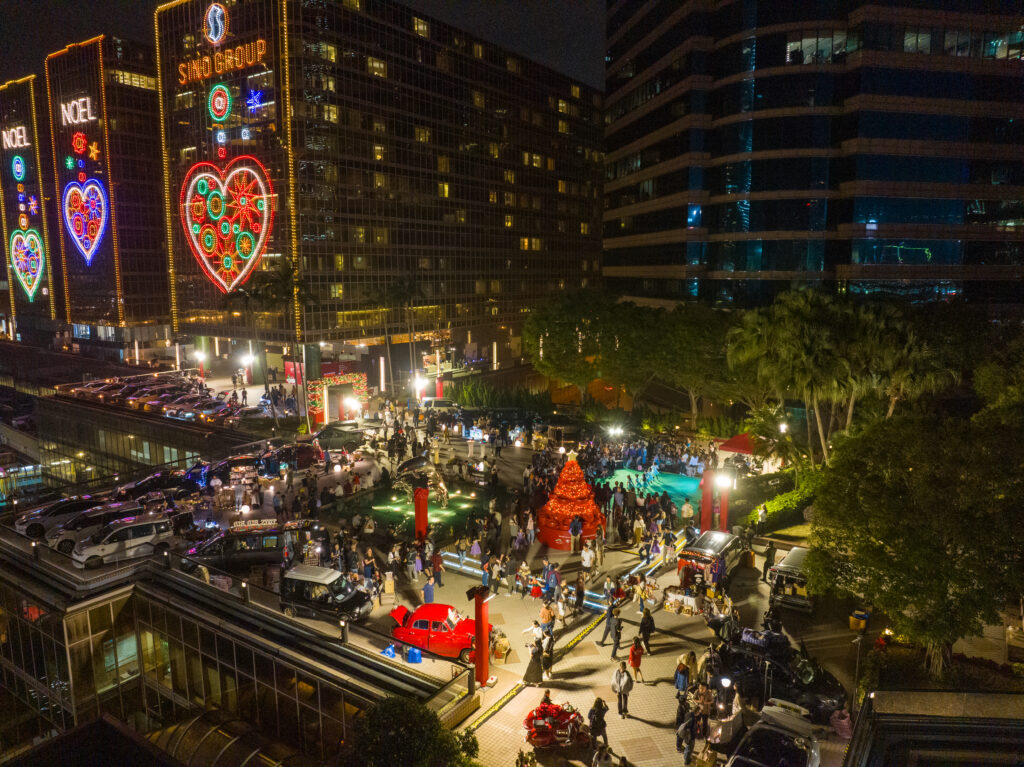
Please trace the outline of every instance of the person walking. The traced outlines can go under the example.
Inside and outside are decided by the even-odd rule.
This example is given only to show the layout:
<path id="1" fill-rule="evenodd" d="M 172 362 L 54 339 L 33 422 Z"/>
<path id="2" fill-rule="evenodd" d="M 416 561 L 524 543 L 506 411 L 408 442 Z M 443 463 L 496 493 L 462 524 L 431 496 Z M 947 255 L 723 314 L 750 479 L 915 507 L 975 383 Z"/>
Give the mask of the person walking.
<path id="1" fill-rule="evenodd" d="M 573 605 L 572 616 L 574 617 L 582 611 L 586 594 L 586 589 L 585 580 L 581 572 L 577 577 L 575 584 L 574 602 Z"/>
<path id="2" fill-rule="evenodd" d="M 435 549 L 431 557 L 432 570 L 438 589 L 443 587 L 442 573 L 444 573 L 445 569 L 442 555 L 439 549 Z"/>
<path id="3" fill-rule="evenodd" d="M 653 654 L 650 645 L 650 637 L 655 628 L 654 620 L 649 608 L 645 607 L 639 625 L 639 634 L 647 654 Z"/>
<path id="4" fill-rule="evenodd" d="M 684 694 L 678 701 L 676 717 L 676 751 L 683 753 L 683 766 L 690 764 L 696 736 L 696 727 L 697 723 L 694 712 L 690 710 L 687 698 Z"/>
<path id="5" fill-rule="evenodd" d="M 614 604 L 614 600 L 609 600 L 605 613 L 605 623 L 604 632 L 600 641 L 598 644 L 604 647 L 606 639 L 613 633 L 614 628 L 614 624 L 617 620 L 617 611 Z"/>
<path id="6" fill-rule="evenodd" d="M 578 514 L 572 518 L 569 529 L 571 540 L 571 554 L 575 553 L 579 550 L 580 546 L 581 537 L 583 529 L 583 521 L 581 516 Z"/>
<path id="7" fill-rule="evenodd" d="M 584 542 L 581 554 L 581 560 L 582 574 L 586 582 L 590 581 L 595 558 L 594 550 L 590 548 L 589 542 Z"/>
<path id="8" fill-rule="evenodd" d="M 619 609 L 615 608 L 614 612 L 615 622 L 612 631 L 612 636 L 613 644 L 611 656 L 613 660 L 617 659 L 617 654 L 620 648 L 622 633 L 622 621 L 619 616 Z"/>
<path id="9" fill-rule="evenodd" d="M 550 634 L 553 630 L 554 622 L 555 618 L 555 614 L 550 606 L 550 602 L 545 602 L 542 606 L 539 615 L 539 620 L 542 631 Z"/>
<path id="10" fill-rule="evenodd" d="M 776 549 L 774 541 L 769 541 L 764 553 L 764 562 L 762 570 L 761 582 L 767 582 L 767 577 L 768 573 L 775 563 Z"/>
<path id="11" fill-rule="evenodd" d="M 534 685 L 539 684 L 542 680 L 543 674 L 541 662 L 541 658 L 543 650 L 542 645 L 542 639 L 537 638 L 527 645 L 530 652 L 530 658 L 522 680 L 525 685 Z"/>
<path id="12" fill-rule="evenodd" d="M 590 744 L 592 749 L 597 749 L 597 738 L 603 738 L 605 747 L 608 747 L 607 726 L 605 719 L 608 707 L 601 697 L 597 697 L 588 713 L 588 718 L 590 733 Z"/>
<path id="13" fill-rule="evenodd" d="M 629 664 L 633 671 L 636 680 L 646 683 L 641 672 L 641 662 L 644 654 L 644 650 L 642 646 L 640 637 L 635 637 L 629 650 L 628 659 L 629 657 Z"/>
<path id="14" fill-rule="evenodd" d="M 542 637 L 541 643 L 542 653 L 541 657 L 542 679 L 545 681 L 550 681 L 552 675 L 554 638 L 552 634 L 549 632 Z"/>
<path id="15" fill-rule="evenodd" d="M 424 604 L 429 604 L 434 602 L 434 577 L 430 576 L 422 587 L 421 592 L 422 599 Z"/>
<path id="16" fill-rule="evenodd" d="M 633 686 L 633 679 L 629 672 L 625 661 L 620 661 L 618 669 L 613 673 L 611 686 L 613 691 L 617 696 L 617 706 L 620 717 L 624 719 L 628 717 L 628 698 Z"/>

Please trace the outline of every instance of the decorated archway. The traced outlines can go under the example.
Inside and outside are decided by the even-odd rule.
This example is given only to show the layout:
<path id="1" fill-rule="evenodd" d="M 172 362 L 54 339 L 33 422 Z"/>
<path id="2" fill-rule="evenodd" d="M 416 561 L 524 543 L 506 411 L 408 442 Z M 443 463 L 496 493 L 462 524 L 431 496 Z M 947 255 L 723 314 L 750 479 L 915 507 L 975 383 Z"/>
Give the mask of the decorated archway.
<path id="1" fill-rule="evenodd" d="M 352 389 L 352 398 L 358 401 L 361 407 L 368 402 L 368 392 L 367 375 L 363 373 L 346 373 L 344 374 L 331 374 L 325 375 L 318 379 L 307 382 L 307 399 L 309 412 L 312 418 L 318 423 L 326 423 L 326 414 L 329 403 L 325 398 L 331 387 L 350 385 Z"/>

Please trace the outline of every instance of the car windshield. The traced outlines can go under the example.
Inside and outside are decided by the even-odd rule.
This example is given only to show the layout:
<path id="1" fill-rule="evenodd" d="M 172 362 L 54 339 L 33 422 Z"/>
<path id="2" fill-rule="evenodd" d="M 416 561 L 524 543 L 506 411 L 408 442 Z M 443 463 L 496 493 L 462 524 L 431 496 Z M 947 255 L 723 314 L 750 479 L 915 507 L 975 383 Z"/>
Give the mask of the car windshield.
<path id="1" fill-rule="evenodd" d="M 796 675 L 804 685 L 809 685 L 813 683 L 817 674 L 817 668 L 815 664 L 805 657 L 801 656 L 796 656 L 793 662 L 793 670 Z"/>
<path id="2" fill-rule="evenodd" d="M 806 750 L 797 744 L 793 736 L 768 727 L 758 727 L 751 730 L 734 754 L 734 763 L 741 765 L 764 765 L 768 767 L 807 767 L 808 757 Z"/>
<path id="3" fill-rule="evenodd" d="M 329 585 L 331 593 L 334 594 L 337 601 L 341 601 L 348 597 L 355 589 L 352 583 L 347 577 L 339 577 Z"/>

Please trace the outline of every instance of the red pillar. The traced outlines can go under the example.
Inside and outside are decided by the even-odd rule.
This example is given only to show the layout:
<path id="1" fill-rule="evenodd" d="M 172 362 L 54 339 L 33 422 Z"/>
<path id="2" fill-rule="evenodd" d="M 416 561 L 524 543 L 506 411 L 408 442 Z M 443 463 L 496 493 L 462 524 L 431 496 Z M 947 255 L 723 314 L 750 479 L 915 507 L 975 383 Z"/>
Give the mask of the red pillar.
<path id="1" fill-rule="evenodd" d="M 429 492 L 427 488 L 414 488 L 414 495 L 415 523 L 415 535 L 417 539 L 424 539 L 427 533 L 428 519 L 427 511 L 428 507 L 428 494 Z"/>
<path id="2" fill-rule="evenodd" d="M 475 674 L 476 682 L 481 685 L 485 685 L 489 677 L 489 652 L 488 609 L 487 603 L 489 596 L 485 588 L 477 588 L 474 599 L 475 605 Z"/>
<path id="3" fill-rule="evenodd" d="M 435 396 L 439 398 L 443 398 L 444 394 L 443 389 L 443 382 L 441 378 L 437 378 L 435 385 Z"/>
<path id="4" fill-rule="evenodd" d="M 721 489 L 720 496 L 720 515 L 719 530 L 725 532 L 729 532 L 728 521 L 728 504 L 730 488 Z"/>
<path id="5" fill-rule="evenodd" d="M 713 496 L 715 480 L 715 472 L 712 470 L 705 470 L 702 480 L 703 490 L 702 498 L 700 506 L 700 528 L 702 532 L 711 529 L 712 523 L 712 516 Z"/>

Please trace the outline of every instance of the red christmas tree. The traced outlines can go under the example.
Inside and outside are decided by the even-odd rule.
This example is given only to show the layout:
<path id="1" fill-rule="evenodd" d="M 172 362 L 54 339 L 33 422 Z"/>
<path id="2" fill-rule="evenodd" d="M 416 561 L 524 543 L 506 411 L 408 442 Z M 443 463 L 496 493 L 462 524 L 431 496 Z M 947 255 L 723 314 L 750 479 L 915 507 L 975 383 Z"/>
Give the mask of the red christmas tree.
<path id="1" fill-rule="evenodd" d="M 593 491 L 586 481 L 582 470 L 576 460 L 568 460 L 562 470 L 556 485 L 548 501 L 540 511 L 538 518 L 538 533 L 540 540 L 550 547 L 567 550 L 570 548 L 569 526 L 573 518 L 578 515 L 583 519 L 583 538 L 592 538 L 596 533 L 597 526 L 604 523 L 604 516 L 594 501 Z"/>

